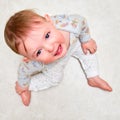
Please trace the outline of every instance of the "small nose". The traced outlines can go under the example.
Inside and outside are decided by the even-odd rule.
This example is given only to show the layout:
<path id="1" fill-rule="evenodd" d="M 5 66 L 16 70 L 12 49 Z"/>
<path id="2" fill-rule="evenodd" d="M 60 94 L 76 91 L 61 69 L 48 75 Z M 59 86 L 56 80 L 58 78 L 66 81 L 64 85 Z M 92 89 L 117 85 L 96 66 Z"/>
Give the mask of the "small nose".
<path id="1" fill-rule="evenodd" d="M 53 45 L 51 44 L 44 44 L 44 49 L 49 52 L 52 52 L 53 50 Z"/>

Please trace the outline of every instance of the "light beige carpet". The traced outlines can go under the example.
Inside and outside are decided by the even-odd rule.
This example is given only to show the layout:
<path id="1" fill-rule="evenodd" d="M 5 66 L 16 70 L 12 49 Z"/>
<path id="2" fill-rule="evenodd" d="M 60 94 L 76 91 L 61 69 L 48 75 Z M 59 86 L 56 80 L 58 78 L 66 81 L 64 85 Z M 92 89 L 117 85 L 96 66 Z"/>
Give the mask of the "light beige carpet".
<path id="1" fill-rule="evenodd" d="M 0 120 L 120 120 L 120 59 L 120 6 L 119 8 L 120 2 L 119 0 L 0 0 Z M 64 14 L 62 13 L 72 14 L 76 13 L 86 17 L 91 30 L 91 34 L 93 38 L 97 41 L 98 47 L 98 57 L 99 61 L 100 75 L 105 78 L 108 82 L 113 88 L 113 92 L 109 93 L 101 90 L 89 87 L 82 71 L 78 63 L 75 59 L 71 58 L 68 64 L 65 69 L 65 75 L 63 80 L 59 86 L 43 91 L 37 93 L 33 91 L 32 96 L 31 103 L 29 107 L 24 107 L 19 97 L 15 92 L 14 88 L 17 77 L 17 70 L 21 57 L 12 52 L 7 46 L 4 41 L 4 27 L 7 20 L 14 12 L 24 9 L 30 9 L 33 8 L 37 10 L 43 15 L 47 13 L 51 15 L 58 14 Z"/>

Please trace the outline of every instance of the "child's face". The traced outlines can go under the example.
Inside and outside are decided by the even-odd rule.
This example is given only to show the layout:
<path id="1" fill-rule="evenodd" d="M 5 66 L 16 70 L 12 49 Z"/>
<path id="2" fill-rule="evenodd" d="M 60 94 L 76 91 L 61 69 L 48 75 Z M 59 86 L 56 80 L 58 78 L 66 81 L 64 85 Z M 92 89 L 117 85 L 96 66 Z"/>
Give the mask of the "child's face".
<path id="1" fill-rule="evenodd" d="M 23 45 L 20 45 L 19 50 L 20 54 L 21 54 L 32 60 L 34 60 L 47 64 L 53 62 L 62 57 L 66 54 L 67 50 L 69 45 L 67 40 L 65 38 L 61 31 L 57 30 L 51 22 L 46 22 L 42 24 L 37 26 L 34 30 L 31 30 L 28 34 L 27 38 L 24 41 L 24 43 L 26 50 L 24 49 Z"/>

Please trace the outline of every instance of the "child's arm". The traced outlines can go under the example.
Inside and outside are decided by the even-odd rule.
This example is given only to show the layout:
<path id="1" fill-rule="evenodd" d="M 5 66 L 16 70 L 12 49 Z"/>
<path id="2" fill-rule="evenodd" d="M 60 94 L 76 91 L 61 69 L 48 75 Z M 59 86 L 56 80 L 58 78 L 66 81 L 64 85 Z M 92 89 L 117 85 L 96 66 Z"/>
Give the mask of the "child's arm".
<path id="1" fill-rule="evenodd" d="M 25 61 L 21 62 L 20 66 L 19 64 L 18 75 L 18 83 L 20 87 L 24 89 L 25 88 L 29 87 L 30 82 L 31 78 L 31 76 L 32 76 L 42 71 L 43 67 L 44 66 L 40 63 L 33 61 L 28 60 L 30 61 Z"/>
<path id="2" fill-rule="evenodd" d="M 82 18 L 81 25 L 82 26 L 80 36 L 79 35 L 80 39 L 80 40 L 83 52 L 86 54 L 88 53 L 86 52 L 90 52 L 92 54 L 96 52 L 97 48 L 96 42 L 92 39 L 90 35 L 90 31 L 86 20 L 85 18 Z"/>
<path id="3" fill-rule="evenodd" d="M 81 43 L 83 43 L 88 42 L 91 38 L 89 26 L 88 27 L 87 20 L 83 17 L 81 17 L 80 24 L 81 22 L 80 26 L 81 30 L 79 37 Z"/>

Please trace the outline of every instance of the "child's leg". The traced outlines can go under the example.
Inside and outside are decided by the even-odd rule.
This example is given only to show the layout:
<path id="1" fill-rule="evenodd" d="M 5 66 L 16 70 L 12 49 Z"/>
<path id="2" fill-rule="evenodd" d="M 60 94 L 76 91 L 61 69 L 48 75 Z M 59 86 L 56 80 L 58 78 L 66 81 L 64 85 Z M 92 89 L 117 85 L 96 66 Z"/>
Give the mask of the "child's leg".
<path id="1" fill-rule="evenodd" d="M 31 95 L 31 91 L 29 91 L 28 87 L 24 88 L 21 87 L 18 83 L 19 82 L 16 82 L 16 86 L 15 87 L 16 91 L 21 97 L 22 101 L 25 106 L 28 106 L 30 103 Z"/>
<path id="2" fill-rule="evenodd" d="M 83 53 L 80 43 L 78 43 L 78 49 L 74 52 L 73 56 L 77 58 L 78 58 L 81 63 L 83 69 L 88 81 L 88 84 L 93 87 L 97 87 L 103 90 L 110 91 L 112 91 L 112 89 L 108 84 L 106 81 L 99 77 L 98 66 L 98 64 L 97 59 L 95 54 L 91 54 L 89 53 L 86 55 Z"/>

